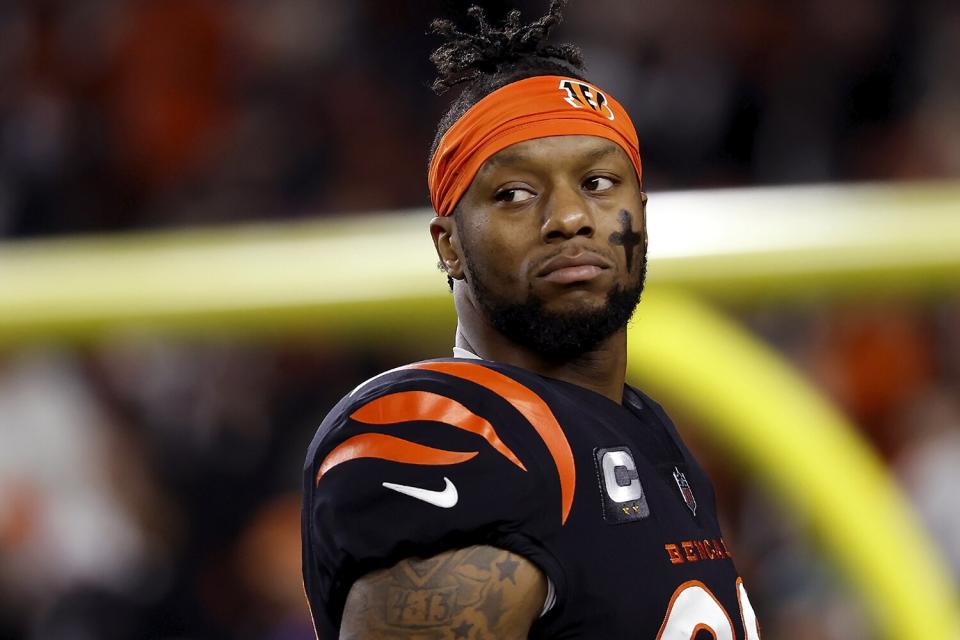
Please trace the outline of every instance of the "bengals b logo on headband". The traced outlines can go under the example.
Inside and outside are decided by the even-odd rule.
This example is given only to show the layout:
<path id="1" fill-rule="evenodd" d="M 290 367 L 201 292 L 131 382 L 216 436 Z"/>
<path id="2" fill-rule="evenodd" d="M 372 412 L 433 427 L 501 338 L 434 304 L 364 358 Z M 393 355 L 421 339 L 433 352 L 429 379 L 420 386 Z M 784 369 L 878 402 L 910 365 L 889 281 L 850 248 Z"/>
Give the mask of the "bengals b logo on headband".
<path id="1" fill-rule="evenodd" d="M 566 93 L 565 101 L 573 107 L 578 109 L 588 107 L 593 110 L 604 115 L 610 120 L 614 120 L 614 114 L 608 103 L 606 96 L 600 91 L 593 87 L 582 82 L 575 81 L 568 79 L 561 80 L 559 88 Z"/>

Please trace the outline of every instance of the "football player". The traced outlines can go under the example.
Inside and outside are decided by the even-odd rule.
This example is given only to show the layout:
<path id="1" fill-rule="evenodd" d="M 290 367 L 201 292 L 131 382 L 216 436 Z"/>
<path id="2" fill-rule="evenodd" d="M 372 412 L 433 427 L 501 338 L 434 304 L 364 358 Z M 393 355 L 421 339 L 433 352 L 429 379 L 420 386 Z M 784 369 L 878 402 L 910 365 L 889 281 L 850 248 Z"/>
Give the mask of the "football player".
<path id="1" fill-rule="evenodd" d="M 627 324 L 641 296 L 646 268 L 645 203 L 638 139 L 628 115 L 612 96 L 585 79 L 578 49 L 545 44 L 551 28 L 559 22 L 564 2 L 553 0 L 548 15 L 526 26 L 513 11 L 502 26 L 490 25 L 480 8 L 471 9 L 476 32 L 464 32 L 441 20 L 433 28 L 448 39 L 432 56 L 440 72 L 434 88 L 465 87 L 441 122 L 430 156 L 428 183 L 436 216 L 429 225 L 440 262 L 449 279 L 459 320 L 453 358 L 423 361 L 386 372 L 358 386 L 329 413 L 311 444 L 305 466 L 302 531 L 304 583 L 319 638 L 379 639 L 594 638 L 757 640 L 760 628 L 718 525 L 712 486 L 659 404 L 625 383 Z"/>

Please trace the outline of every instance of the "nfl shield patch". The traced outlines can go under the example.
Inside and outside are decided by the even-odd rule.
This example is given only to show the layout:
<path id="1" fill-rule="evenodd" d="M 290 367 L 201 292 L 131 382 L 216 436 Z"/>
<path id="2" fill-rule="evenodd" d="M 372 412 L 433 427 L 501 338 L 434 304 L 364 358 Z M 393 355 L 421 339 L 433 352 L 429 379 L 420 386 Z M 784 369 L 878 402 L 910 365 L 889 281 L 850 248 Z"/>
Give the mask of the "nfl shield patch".
<path id="1" fill-rule="evenodd" d="M 696 515 L 697 503 L 691 488 L 684 474 L 676 467 L 675 468 L 673 474 L 675 481 L 687 506 L 691 511 L 694 516 Z"/>

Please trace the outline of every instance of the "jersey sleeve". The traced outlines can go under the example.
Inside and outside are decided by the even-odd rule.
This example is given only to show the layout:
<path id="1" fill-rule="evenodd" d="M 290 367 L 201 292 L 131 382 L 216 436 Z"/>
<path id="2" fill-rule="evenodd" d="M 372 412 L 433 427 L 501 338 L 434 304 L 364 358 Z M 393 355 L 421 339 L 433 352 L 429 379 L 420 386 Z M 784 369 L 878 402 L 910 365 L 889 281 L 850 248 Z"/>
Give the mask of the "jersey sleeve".
<path id="1" fill-rule="evenodd" d="M 360 576 L 410 557 L 427 557 L 451 549 L 480 544 L 500 547 L 521 555 L 553 574 L 553 558 L 537 541 L 560 522 L 561 493 L 551 457 L 530 423 L 505 400 L 478 385 L 432 371 L 406 370 L 386 374 L 362 387 L 339 403 L 322 424 L 310 448 L 304 470 L 303 539 L 304 584 L 318 630 L 335 636 L 349 589 Z"/>

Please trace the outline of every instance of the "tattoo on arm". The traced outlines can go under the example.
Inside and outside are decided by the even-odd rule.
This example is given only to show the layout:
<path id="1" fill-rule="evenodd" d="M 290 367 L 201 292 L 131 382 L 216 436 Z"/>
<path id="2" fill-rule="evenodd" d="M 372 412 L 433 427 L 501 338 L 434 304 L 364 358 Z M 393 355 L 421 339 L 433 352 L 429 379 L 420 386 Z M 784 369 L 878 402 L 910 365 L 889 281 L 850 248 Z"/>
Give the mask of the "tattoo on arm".
<path id="1" fill-rule="evenodd" d="M 540 613 L 546 593 L 546 578 L 534 565 L 520 556 L 489 546 L 474 546 L 423 559 L 407 559 L 388 569 L 371 573 L 357 582 L 348 596 L 341 628 L 341 638 L 375 640 L 510 640 L 526 638 L 530 627 Z"/>

